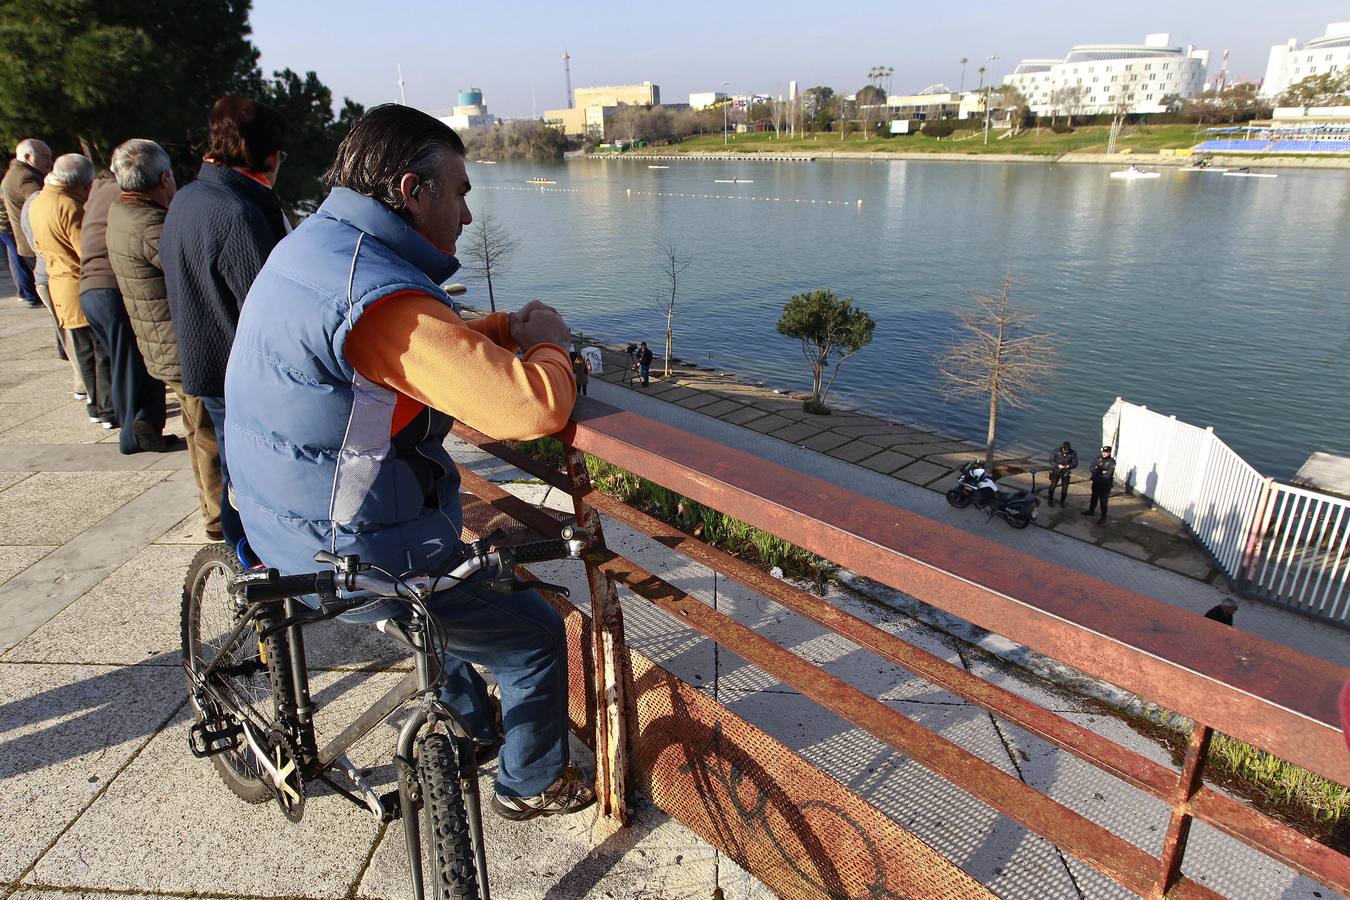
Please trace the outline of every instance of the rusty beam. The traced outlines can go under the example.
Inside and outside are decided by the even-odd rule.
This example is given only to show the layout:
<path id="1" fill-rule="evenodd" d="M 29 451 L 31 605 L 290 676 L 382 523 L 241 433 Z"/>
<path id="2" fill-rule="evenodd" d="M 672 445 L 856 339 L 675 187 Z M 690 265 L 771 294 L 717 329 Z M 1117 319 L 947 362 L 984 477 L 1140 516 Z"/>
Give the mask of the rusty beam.
<path id="1" fill-rule="evenodd" d="M 571 450 L 567 455 L 569 486 L 577 522 L 590 531 L 591 541 L 584 562 L 591 597 L 595 703 L 596 741 L 595 792 L 603 815 L 622 825 L 628 822 L 627 785 L 629 765 L 629 746 L 627 731 L 630 685 L 626 664 L 627 658 L 622 611 L 617 591 L 610 577 L 600 569 L 598 562 L 607 552 L 601 519 L 585 498 L 593 495 L 583 452 Z"/>
<path id="2" fill-rule="evenodd" d="M 1193 614 L 806 475 L 645 418 L 591 400 L 577 406 L 576 421 L 558 436 L 576 447 L 808 549 L 846 567 L 1147 698 L 1188 717 L 1211 721 L 1224 732 L 1340 783 L 1350 783 L 1350 766 L 1338 720 L 1337 695 L 1350 670 L 1251 635 L 1210 623 Z"/>
<path id="3" fill-rule="evenodd" d="M 1212 729 L 1196 721 L 1191 731 L 1180 777 L 1170 800 L 1173 807 L 1165 837 L 1157 882 L 1149 893 L 1151 898 L 1164 898 L 1181 878 L 1182 866 L 1193 818 L 1188 808 L 1189 801 L 1202 786 L 1203 770 L 1213 734 Z"/>

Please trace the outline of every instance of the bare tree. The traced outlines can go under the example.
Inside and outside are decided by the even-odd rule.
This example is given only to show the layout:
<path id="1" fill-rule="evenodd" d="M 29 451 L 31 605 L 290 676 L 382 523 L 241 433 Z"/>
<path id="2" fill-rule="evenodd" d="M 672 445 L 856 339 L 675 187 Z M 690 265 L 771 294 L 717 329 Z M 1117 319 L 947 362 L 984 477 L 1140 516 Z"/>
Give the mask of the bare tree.
<path id="1" fill-rule="evenodd" d="M 1005 274 L 996 293 L 971 295 L 977 308 L 959 313 L 962 329 L 937 363 L 944 382 L 944 394 L 949 398 L 970 397 L 985 400 L 989 406 L 984 464 L 987 471 L 992 469 L 999 406 L 1024 408 L 1033 394 L 1039 393 L 1058 365 L 1054 334 L 1031 331 L 1035 318 L 1012 307 L 1009 294 L 1015 281 L 1010 274 Z"/>
<path id="2" fill-rule="evenodd" d="M 1068 125 L 1072 128 L 1074 117 L 1081 114 L 1091 90 L 1086 84 L 1064 87 L 1062 95 L 1062 102 Z"/>
<path id="3" fill-rule="evenodd" d="M 491 311 L 496 312 L 493 277 L 502 275 L 507 260 L 517 248 L 518 244 L 507 228 L 490 213 L 484 212 L 477 215 L 468 232 L 464 254 L 469 270 L 485 278 L 487 283 Z"/>
<path id="4" fill-rule="evenodd" d="M 662 296 L 659 305 L 666 317 L 666 326 L 663 377 L 669 378 L 671 374 L 671 359 L 673 352 L 673 327 L 679 279 L 680 275 L 692 265 L 693 256 L 681 256 L 675 244 L 669 240 L 658 244 L 661 260 L 661 271 L 669 283 L 669 297 Z"/>

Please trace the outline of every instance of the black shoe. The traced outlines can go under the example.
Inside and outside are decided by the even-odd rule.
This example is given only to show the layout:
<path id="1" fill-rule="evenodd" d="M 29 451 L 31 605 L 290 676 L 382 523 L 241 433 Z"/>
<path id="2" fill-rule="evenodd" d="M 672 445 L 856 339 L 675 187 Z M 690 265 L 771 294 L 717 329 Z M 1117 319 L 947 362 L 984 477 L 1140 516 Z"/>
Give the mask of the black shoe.
<path id="1" fill-rule="evenodd" d="M 1053 497 L 1049 497 L 1048 500 L 1048 505 L 1053 508 L 1056 505 L 1054 499 L 1053 501 Z"/>
<path id="2" fill-rule="evenodd" d="M 1100 524 L 1104 524 L 1105 522 L 1105 515 L 1103 514 L 1098 520 L 1099 525 Z"/>
<path id="3" fill-rule="evenodd" d="M 1090 516 L 1095 513 L 1091 510 L 1083 510 L 1080 515 L 1086 516 Z"/>
<path id="4" fill-rule="evenodd" d="M 182 441 L 174 434 L 163 434 L 148 423 L 141 420 L 136 420 L 131 424 L 139 450 L 147 452 L 167 452 L 177 449 Z"/>

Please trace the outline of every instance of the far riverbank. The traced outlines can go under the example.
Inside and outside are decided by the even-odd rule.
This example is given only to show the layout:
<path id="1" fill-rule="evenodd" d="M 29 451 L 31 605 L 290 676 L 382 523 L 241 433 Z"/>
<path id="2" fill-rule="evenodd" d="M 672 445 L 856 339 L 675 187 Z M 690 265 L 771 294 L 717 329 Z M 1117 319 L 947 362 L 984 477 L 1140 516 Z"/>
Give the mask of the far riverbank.
<path id="1" fill-rule="evenodd" d="M 1154 154 L 1118 154 L 1071 152 L 1058 156 L 1022 154 L 882 151 L 876 152 L 826 150 L 808 153 L 750 150 L 722 153 L 702 151 L 681 152 L 662 147 L 659 151 L 636 153 L 592 153 L 582 158 L 678 161 L 682 160 L 765 161 L 922 161 L 1000 163 L 1060 163 L 1126 165 L 1177 168 L 1195 165 L 1196 158 L 1191 156 L 1165 156 Z M 1320 169 L 1350 169 L 1350 156 L 1277 156 L 1205 155 L 1214 166 L 1233 168 L 1242 167 Z"/>

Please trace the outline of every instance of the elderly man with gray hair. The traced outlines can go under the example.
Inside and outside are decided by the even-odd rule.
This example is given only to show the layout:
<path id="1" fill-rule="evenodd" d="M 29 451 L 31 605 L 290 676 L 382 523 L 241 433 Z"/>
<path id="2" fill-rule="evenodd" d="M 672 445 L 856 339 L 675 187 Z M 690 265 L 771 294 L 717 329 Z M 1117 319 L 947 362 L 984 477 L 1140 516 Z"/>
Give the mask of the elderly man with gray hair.
<path id="1" fill-rule="evenodd" d="M 123 193 L 112 173 L 104 171 L 92 184 L 85 206 L 81 236 L 80 303 L 97 339 L 109 357 L 111 377 L 111 397 L 115 416 L 121 427 L 118 443 L 120 453 L 157 452 L 182 446 L 176 436 L 163 434 L 166 419 L 165 386 L 148 374 L 109 257 L 107 232 L 110 210 Z"/>
<path id="2" fill-rule="evenodd" d="M 111 381 L 108 359 L 96 340 L 80 304 L 80 254 L 84 208 L 95 173 L 92 162 L 79 154 L 70 153 L 59 157 L 45 180 L 45 186 L 29 210 L 35 248 L 45 261 L 49 280 L 49 290 L 59 325 L 70 332 L 72 345 L 86 389 L 88 414 L 91 421 L 110 429 L 115 427 L 110 391 Z"/>
<path id="3" fill-rule="evenodd" d="M 21 210 L 27 197 L 41 189 L 43 177 L 52 169 L 52 152 L 43 141 L 29 138 L 18 142 L 13 159 L 0 182 L 0 239 L 8 256 L 10 270 L 21 300 L 28 306 L 36 308 L 42 305 L 35 288 L 34 276 L 35 252 L 27 240 L 20 227 Z"/>
<path id="4" fill-rule="evenodd" d="M 187 445 L 200 495 L 200 509 L 208 538 L 221 540 L 220 505 L 222 489 L 214 428 L 200 398 L 183 393 L 181 366 L 159 252 L 160 239 L 166 214 L 177 189 L 169 156 L 159 144 L 146 139 L 130 139 L 116 148 L 110 163 L 121 193 L 108 212 L 106 239 L 108 255 L 148 375 L 167 385 L 175 394 L 186 433 Z"/>

